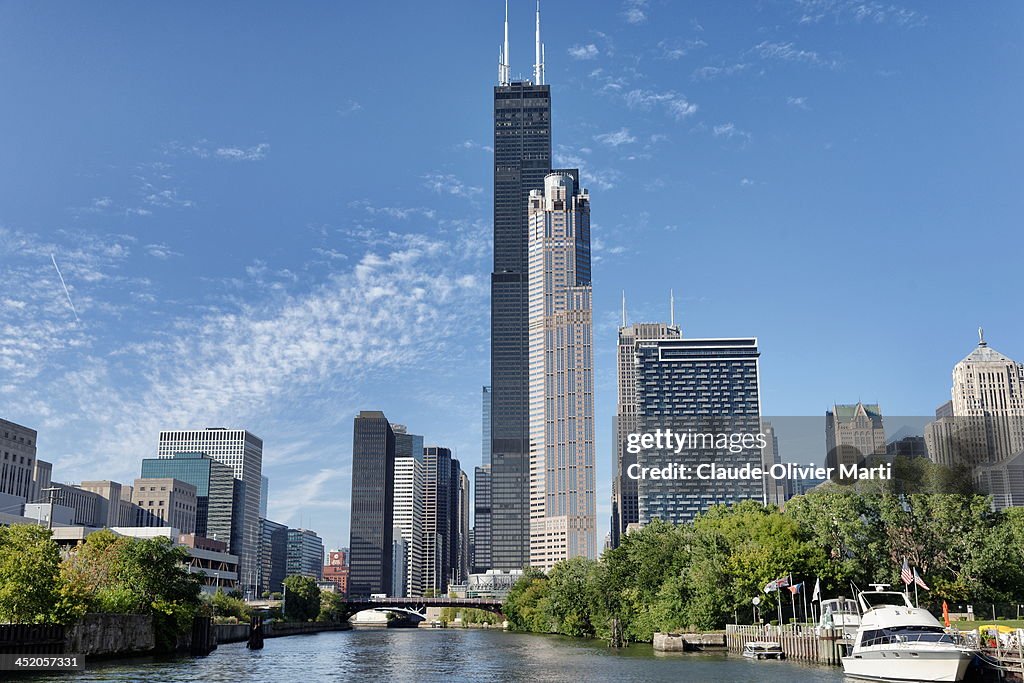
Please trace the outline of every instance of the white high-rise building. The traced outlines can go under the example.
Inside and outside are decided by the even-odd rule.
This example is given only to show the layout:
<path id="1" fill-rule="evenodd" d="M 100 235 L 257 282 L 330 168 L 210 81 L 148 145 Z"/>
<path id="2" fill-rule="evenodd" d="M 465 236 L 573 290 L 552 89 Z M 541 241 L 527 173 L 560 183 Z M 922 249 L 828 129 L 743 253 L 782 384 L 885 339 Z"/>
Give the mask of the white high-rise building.
<path id="1" fill-rule="evenodd" d="M 394 591 L 396 597 L 417 597 L 423 594 L 424 564 L 423 543 L 424 490 L 424 469 L 421 457 L 395 457 L 394 485 L 393 543 L 404 542 L 405 561 L 400 576 L 392 576 L 392 586 L 401 587 L 401 592 Z"/>
<path id="2" fill-rule="evenodd" d="M 594 445 L 594 409 L 592 295 L 591 283 L 589 197 L 570 172 L 556 172 L 545 176 L 544 191 L 532 190 L 528 199 L 530 475 L 530 566 L 548 569 L 561 560 L 579 556 L 593 558 L 597 555 Z"/>
<path id="3" fill-rule="evenodd" d="M 159 437 L 158 458 L 173 458 L 176 453 L 202 453 L 217 461 L 232 467 L 234 478 L 241 480 L 244 484 L 242 547 L 239 553 L 239 586 L 243 593 L 254 594 L 258 572 L 257 551 L 261 538 L 259 521 L 261 504 L 262 464 L 263 440 L 243 429 L 218 428 L 198 430 L 161 431 Z"/>
<path id="4" fill-rule="evenodd" d="M 975 485 L 982 491 L 993 496 L 993 506 L 998 509 L 1024 504 L 1024 460 L 1019 456 L 1024 455 L 1024 366 L 988 346 L 983 331 L 979 328 L 979 343 L 974 350 L 954 366 L 952 374 L 951 400 L 936 411 L 937 420 L 926 427 L 925 440 L 929 456 L 934 462 L 952 467 L 965 466 L 971 468 Z"/>

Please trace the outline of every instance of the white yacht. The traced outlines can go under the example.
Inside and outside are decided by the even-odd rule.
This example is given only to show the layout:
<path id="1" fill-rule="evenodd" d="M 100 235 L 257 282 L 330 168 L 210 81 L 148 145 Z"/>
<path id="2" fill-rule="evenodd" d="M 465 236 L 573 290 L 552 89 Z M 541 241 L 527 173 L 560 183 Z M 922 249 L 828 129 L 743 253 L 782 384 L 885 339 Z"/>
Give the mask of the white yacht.
<path id="1" fill-rule="evenodd" d="M 834 629 L 841 630 L 844 638 L 851 640 L 855 638 L 860 625 L 860 611 L 855 601 L 849 598 L 840 597 L 832 599 L 826 599 L 821 602 L 821 615 L 816 630 L 819 634 L 823 631 Z"/>
<path id="2" fill-rule="evenodd" d="M 851 654 L 842 658 L 843 672 L 852 677 L 880 681 L 919 681 L 923 682 L 962 681 L 976 651 L 956 641 L 956 637 L 945 630 L 940 622 L 927 610 L 914 607 L 905 593 L 882 590 L 883 586 L 877 585 L 876 590 L 861 592 L 858 597 L 862 613 L 861 622 Z"/>

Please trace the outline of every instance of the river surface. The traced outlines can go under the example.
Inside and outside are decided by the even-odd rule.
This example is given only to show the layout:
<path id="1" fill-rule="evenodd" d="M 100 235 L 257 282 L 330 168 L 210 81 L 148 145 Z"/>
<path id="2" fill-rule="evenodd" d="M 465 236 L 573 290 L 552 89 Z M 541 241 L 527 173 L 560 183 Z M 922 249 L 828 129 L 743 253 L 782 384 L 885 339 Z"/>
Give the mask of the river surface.
<path id="1" fill-rule="evenodd" d="M 500 681 L 528 683 L 606 681 L 618 683 L 649 682 L 756 683 L 844 682 L 840 668 L 775 661 L 754 662 L 737 655 L 654 653 L 649 645 L 635 645 L 618 651 L 607 648 L 603 642 L 486 630 L 438 629 L 389 629 L 334 632 L 266 639 L 263 651 L 248 651 L 244 643 L 222 644 L 206 658 L 142 659 L 89 663 L 87 671 L 35 677 L 19 677 L 19 680 L 212 682 L 271 681 L 310 683 L 317 681 Z"/>

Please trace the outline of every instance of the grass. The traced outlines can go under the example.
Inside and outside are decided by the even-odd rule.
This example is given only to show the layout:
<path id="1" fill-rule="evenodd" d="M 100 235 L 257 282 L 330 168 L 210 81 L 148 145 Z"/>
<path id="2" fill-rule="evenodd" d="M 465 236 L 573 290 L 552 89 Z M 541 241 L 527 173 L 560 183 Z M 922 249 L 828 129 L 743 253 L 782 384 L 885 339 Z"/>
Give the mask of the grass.
<path id="1" fill-rule="evenodd" d="M 1000 625 L 1015 629 L 1020 628 L 1024 628 L 1024 619 L 1014 619 L 994 620 L 990 619 L 976 619 L 975 621 L 957 620 L 952 621 L 952 626 L 960 630 L 973 630 L 982 625 Z"/>

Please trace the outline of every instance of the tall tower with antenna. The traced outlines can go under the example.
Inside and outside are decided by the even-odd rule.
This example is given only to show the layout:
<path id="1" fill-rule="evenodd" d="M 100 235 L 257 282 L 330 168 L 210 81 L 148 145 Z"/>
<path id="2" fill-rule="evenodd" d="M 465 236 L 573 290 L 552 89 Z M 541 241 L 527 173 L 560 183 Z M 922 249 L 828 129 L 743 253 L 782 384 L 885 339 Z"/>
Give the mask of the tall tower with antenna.
<path id="1" fill-rule="evenodd" d="M 497 85 L 493 88 L 493 269 L 491 279 L 491 434 L 490 463 L 491 489 L 491 569 L 520 569 L 529 563 L 530 539 L 529 479 L 530 471 L 529 415 L 528 198 L 531 190 L 544 188 L 544 179 L 551 171 L 551 88 L 544 83 L 543 46 L 539 38 L 539 6 L 536 21 L 534 80 L 513 80 L 509 55 L 508 5 L 506 1 L 504 40 L 500 53 Z M 578 171 L 572 176 L 578 184 Z"/>

